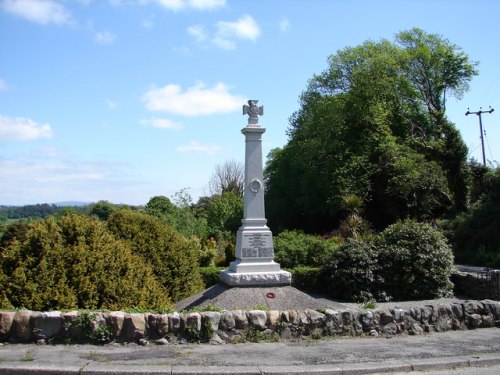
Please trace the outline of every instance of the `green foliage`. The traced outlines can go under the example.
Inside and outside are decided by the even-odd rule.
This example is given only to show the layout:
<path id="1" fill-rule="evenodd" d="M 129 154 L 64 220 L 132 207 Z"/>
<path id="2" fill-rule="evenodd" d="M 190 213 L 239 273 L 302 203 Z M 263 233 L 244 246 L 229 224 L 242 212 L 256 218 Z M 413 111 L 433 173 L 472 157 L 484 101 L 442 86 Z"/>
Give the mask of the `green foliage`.
<path id="1" fill-rule="evenodd" d="M 335 252 L 322 268 L 321 272 L 325 285 L 326 292 L 333 296 L 344 300 L 363 301 L 368 299 L 379 298 L 378 294 L 380 289 L 379 282 L 376 276 L 376 272 L 378 267 L 377 260 L 377 251 L 373 244 L 357 239 L 350 239 Z"/>
<path id="2" fill-rule="evenodd" d="M 102 220 L 106 221 L 118 208 L 117 206 L 112 204 L 107 201 L 100 201 L 90 206 L 89 207 L 89 214 L 97 217 Z"/>
<path id="3" fill-rule="evenodd" d="M 436 161 L 427 161 L 424 155 L 418 153 L 408 148 L 400 147 L 397 154 L 392 155 L 396 160 L 385 168 L 386 174 L 388 178 L 384 198 L 380 197 L 380 202 L 385 202 L 386 211 L 390 216 L 392 220 L 403 217 L 410 217 L 422 220 L 429 220 L 438 214 L 446 211 L 452 204 L 451 194 L 445 173 Z"/>
<path id="4" fill-rule="evenodd" d="M 271 150 L 265 170 L 267 215 L 271 227 L 279 231 L 287 229 L 302 229 L 308 232 L 321 233 L 336 227 L 343 218 L 342 197 L 354 194 L 366 204 L 365 213 L 366 219 L 379 229 L 406 217 L 421 219 L 465 208 L 467 193 L 466 147 L 458 132 L 445 116 L 446 100 L 450 94 L 459 97 L 468 87 L 468 83 L 476 73 L 475 66 L 459 48 L 440 36 L 426 33 L 418 28 L 398 33 L 394 42 L 383 40 L 378 42 L 368 41 L 357 47 L 348 47 L 329 57 L 329 68 L 311 79 L 307 88 L 302 94 L 300 109 L 290 118 L 289 141 L 282 149 Z"/>
<path id="5" fill-rule="evenodd" d="M 232 233 L 235 233 L 241 225 L 241 220 L 243 216 L 243 200 L 241 196 L 231 192 L 225 192 L 220 195 L 213 197 L 210 202 L 207 209 L 207 219 L 210 233 L 217 233 L 223 231 L 228 231 Z"/>
<path id="6" fill-rule="evenodd" d="M 231 192 L 224 192 L 220 195 L 215 195 L 206 201 L 204 213 L 207 221 L 208 227 L 209 240 L 216 245 L 216 254 L 214 261 L 216 265 L 228 265 L 234 258 L 234 246 L 236 239 L 236 233 L 241 224 L 241 220 L 243 216 L 243 201 L 242 197 L 235 193 Z"/>
<path id="7" fill-rule="evenodd" d="M 189 296 L 200 290 L 203 286 L 202 280 L 198 270 L 199 242 L 187 240 L 171 227 L 159 219 L 146 214 L 125 210 L 121 210 L 112 215 L 107 222 L 108 229 L 120 239 L 126 242 L 133 252 L 139 256 L 150 265 L 156 277 L 167 291 L 169 296 L 174 302 Z"/>
<path id="8" fill-rule="evenodd" d="M 196 243 L 196 245 L 199 249 L 199 266 L 204 267 L 213 266 L 216 258 L 218 254 L 217 243 L 213 237 L 211 237 L 202 242 L 195 237 L 191 240 Z"/>
<path id="9" fill-rule="evenodd" d="M 500 168 L 490 170 L 476 167 L 473 171 L 474 178 L 473 183 L 473 191 L 475 195 L 476 202 L 471 206 L 469 210 L 444 223 L 443 227 L 454 249 L 457 262 L 466 264 L 499 268 L 500 264 L 500 174 Z"/>
<path id="10" fill-rule="evenodd" d="M 199 270 L 201 276 L 204 284 L 205 288 L 208 288 L 212 286 L 217 284 L 219 281 L 219 275 L 221 270 L 227 269 L 227 267 L 218 267 L 212 266 L 210 267 L 200 267 Z"/>
<path id="11" fill-rule="evenodd" d="M 302 266 L 317 267 L 323 265 L 324 261 L 329 258 L 338 246 L 336 239 L 324 240 L 315 236 L 306 234 L 300 231 L 285 231 L 274 237 L 275 260 L 284 268 L 294 268 Z"/>
<path id="12" fill-rule="evenodd" d="M 45 204 L 40 204 L 20 206 L 0 206 L 0 217 L 4 217 L 8 219 L 42 218 L 54 215 L 61 215 L 70 208 L 77 212 L 83 212 L 85 208 L 78 206 L 68 207 L 56 206 L 55 204 L 51 204 L 43 203 Z"/>
<path id="13" fill-rule="evenodd" d="M 103 321 L 96 321 L 96 314 L 90 312 L 84 311 L 79 313 L 73 325 L 80 331 L 82 336 L 85 340 L 89 340 L 97 344 L 104 344 L 108 343 L 113 340 L 113 336 L 112 329 Z"/>
<path id="14" fill-rule="evenodd" d="M 28 230 L 28 222 L 25 220 L 17 220 L 6 227 L 5 231 L 0 239 L 0 254 L 2 251 L 2 249 L 6 248 L 12 241 L 16 240 L 20 242 L 24 241 L 26 237 L 26 233 Z"/>
<path id="15" fill-rule="evenodd" d="M 322 269 L 322 277 L 331 295 L 343 299 L 361 302 L 376 301 L 384 301 L 388 299 L 405 300 L 410 299 L 429 299 L 447 296 L 451 293 L 452 285 L 450 279 L 453 263 L 453 257 L 451 249 L 443 235 L 429 225 L 408 220 L 393 224 L 387 228 L 371 242 L 352 239 L 336 251 Z"/>
<path id="16" fill-rule="evenodd" d="M 450 296 L 452 289 L 452 285 L 450 281 L 453 265 L 453 253 L 443 234 L 437 230 L 433 229 L 430 225 L 407 220 L 393 224 L 384 230 L 376 240 L 375 245 L 378 251 L 378 259 L 379 267 L 377 272 L 383 283 L 384 291 L 396 300 L 413 299 L 431 299 Z"/>
<path id="17" fill-rule="evenodd" d="M 316 292 L 321 292 L 324 288 L 323 281 L 321 278 L 321 268 L 317 267 L 299 267 L 289 270 L 292 275 L 292 286 L 298 289 L 303 291 Z"/>
<path id="18" fill-rule="evenodd" d="M 58 222 L 52 217 L 42 220 L 32 221 L 29 225 L 24 239 L 12 239 L 1 253 L 2 275 L 0 281 L 7 298 L 13 306 L 39 310 L 63 309 L 72 308 L 95 309 L 105 308 L 118 309 L 133 305 L 145 307 L 164 307 L 170 304 L 166 292 L 156 280 L 150 267 L 123 242 L 117 240 L 108 231 L 104 223 L 94 218 L 78 215 L 67 215 Z"/>
<path id="19" fill-rule="evenodd" d="M 163 196 L 156 196 L 150 199 L 146 206 L 146 212 L 151 215 L 160 219 L 167 223 L 177 231 L 187 237 L 195 236 L 202 239 L 206 238 L 207 232 L 207 225 L 205 217 L 197 214 L 193 208 L 192 200 L 186 189 L 182 189 L 173 196 L 174 203 L 168 198 Z"/>

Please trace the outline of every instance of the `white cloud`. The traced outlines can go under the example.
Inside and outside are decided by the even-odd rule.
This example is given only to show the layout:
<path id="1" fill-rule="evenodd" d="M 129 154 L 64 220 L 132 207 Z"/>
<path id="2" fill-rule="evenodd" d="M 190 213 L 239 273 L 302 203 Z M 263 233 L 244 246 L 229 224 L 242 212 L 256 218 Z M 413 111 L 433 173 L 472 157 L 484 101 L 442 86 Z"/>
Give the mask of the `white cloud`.
<path id="1" fill-rule="evenodd" d="M 216 35 L 220 37 L 229 38 L 235 37 L 242 39 L 246 39 L 254 41 L 260 36 L 261 32 L 259 27 L 255 20 L 249 15 L 245 15 L 236 21 L 232 22 L 222 21 L 217 22 L 217 30 Z"/>
<path id="2" fill-rule="evenodd" d="M 144 126 L 151 126 L 157 128 L 174 130 L 182 128 L 182 124 L 168 119 L 158 118 L 153 118 L 149 119 L 145 119 L 140 121 L 140 124 Z"/>
<path id="3" fill-rule="evenodd" d="M 142 99 L 145 103 L 147 109 L 153 111 L 162 111 L 187 116 L 209 115 L 219 113 L 228 113 L 239 109 L 246 99 L 230 94 L 228 86 L 222 83 L 218 83 L 212 88 L 206 88 L 203 83 L 199 83 L 183 92 L 180 86 L 175 84 L 169 84 L 163 87 L 157 88 L 152 88 L 143 95 Z"/>
<path id="4" fill-rule="evenodd" d="M 237 40 L 252 40 L 254 43 L 261 34 L 261 31 L 256 21 L 249 15 L 245 15 L 234 22 L 223 21 L 219 21 L 215 26 L 216 29 L 214 35 L 211 39 L 212 44 L 221 49 L 232 50 L 236 49 L 237 45 Z M 204 25 L 195 25 L 188 28 L 188 32 L 197 39 L 198 42 L 207 39 L 207 34 L 204 29 Z"/>
<path id="5" fill-rule="evenodd" d="M 0 91 L 8 91 L 10 88 L 6 82 L 2 79 L 0 79 Z"/>
<path id="6" fill-rule="evenodd" d="M 51 138 L 53 134 L 50 124 L 39 124 L 31 119 L 19 117 L 15 118 L 0 115 L 0 141 L 28 141 L 43 138 Z"/>
<path id="7" fill-rule="evenodd" d="M 207 38 L 207 36 L 204 25 L 194 25 L 189 27 L 188 26 L 187 32 L 192 36 L 199 42 L 204 42 Z"/>
<path id="8" fill-rule="evenodd" d="M 182 146 L 177 147 L 177 151 L 184 153 L 196 152 L 205 153 L 209 155 L 211 155 L 215 154 L 221 150 L 220 146 L 216 145 L 204 145 L 197 141 L 193 140 L 188 145 Z"/>
<path id="9" fill-rule="evenodd" d="M 189 0 L 188 3 L 191 8 L 199 10 L 206 10 L 213 9 L 221 7 L 224 7 L 226 3 L 226 0 Z"/>
<path id="10" fill-rule="evenodd" d="M 116 39 L 116 35 L 115 35 L 109 31 L 105 30 L 105 31 L 95 33 L 95 39 L 97 43 L 105 45 L 108 44 L 112 44 Z"/>
<path id="11" fill-rule="evenodd" d="M 2 5 L 3 9 L 10 13 L 36 23 L 44 25 L 51 24 L 51 23 L 60 25 L 74 23 L 71 14 L 63 4 L 53 0 L 3 0 Z"/>
<path id="12" fill-rule="evenodd" d="M 9 181 L 9 183 L 25 181 L 32 184 L 47 183 L 62 183 L 83 181 L 96 180 L 101 180 L 104 174 L 98 170 L 99 167 L 97 163 L 79 164 L 57 160 L 46 160 L 39 162 L 34 161 L 6 160 L 0 160 L 0 178 L 4 181 Z"/>
<path id="13" fill-rule="evenodd" d="M 210 10 L 225 6 L 227 0 L 155 0 L 158 4 L 168 9 L 175 11 L 183 10 L 187 9 L 204 10 Z"/>
<path id="14" fill-rule="evenodd" d="M 282 32 L 287 32 L 289 31 L 291 26 L 290 22 L 286 17 L 282 17 L 279 23 L 279 27 Z"/>

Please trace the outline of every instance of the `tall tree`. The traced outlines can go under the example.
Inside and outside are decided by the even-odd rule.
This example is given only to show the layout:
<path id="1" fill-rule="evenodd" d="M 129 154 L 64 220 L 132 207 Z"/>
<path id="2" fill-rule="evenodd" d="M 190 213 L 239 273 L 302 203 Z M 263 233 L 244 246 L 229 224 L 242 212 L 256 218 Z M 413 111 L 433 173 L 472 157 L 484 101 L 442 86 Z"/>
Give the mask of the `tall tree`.
<path id="1" fill-rule="evenodd" d="M 244 179 L 244 167 L 242 163 L 234 160 L 230 160 L 220 164 L 216 165 L 210 178 L 208 186 L 209 192 L 212 195 L 221 195 L 226 192 L 230 192 L 241 196 L 243 195 Z"/>
<path id="2" fill-rule="evenodd" d="M 359 46 L 346 48 L 329 57 L 328 69 L 312 78 L 300 98 L 300 109 L 290 118 L 289 143 L 281 149 L 272 151 L 266 167 L 268 217 L 273 227 L 297 227 L 312 231 L 328 230 L 337 225 L 341 214 L 342 196 L 355 195 L 364 200 L 367 218 L 378 227 L 383 227 L 401 217 L 428 218 L 454 207 L 463 209 L 466 195 L 465 172 L 467 150 L 458 132 L 445 116 L 446 97 L 450 94 L 459 95 L 468 88 L 468 83 L 476 73 L 475 66 L 461 50 L 442 37 L 416 29 L 397 34 L 395 42 L 384 40 L 378 42 L 368 41 Z"/>

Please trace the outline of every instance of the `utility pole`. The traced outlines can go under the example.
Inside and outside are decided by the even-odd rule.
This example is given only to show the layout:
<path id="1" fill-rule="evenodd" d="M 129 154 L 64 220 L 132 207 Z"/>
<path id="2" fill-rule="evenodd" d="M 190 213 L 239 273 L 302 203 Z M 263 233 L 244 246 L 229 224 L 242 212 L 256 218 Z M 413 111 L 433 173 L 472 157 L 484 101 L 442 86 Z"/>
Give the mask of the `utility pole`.
<path id="1" fill-rule="evenodd" d="M 482 123 L 482 119 L 481 114 L 485 113 L 489 113 L 491 114 L 494 110 L 490 105 L 488 111 L 483 111 L 481 106 L 479 111 L 474 112 L 470 112 L 468 107 L 467 113 L 466 111 L 465 115 L 467 116 L 470 114 L 474 114 L 478 115 L 479 119 L 480 131 L 480 136 L 482 149 L 483 165 L 486 166 L 485 152 L 484 145 L 483 132 Z"/>

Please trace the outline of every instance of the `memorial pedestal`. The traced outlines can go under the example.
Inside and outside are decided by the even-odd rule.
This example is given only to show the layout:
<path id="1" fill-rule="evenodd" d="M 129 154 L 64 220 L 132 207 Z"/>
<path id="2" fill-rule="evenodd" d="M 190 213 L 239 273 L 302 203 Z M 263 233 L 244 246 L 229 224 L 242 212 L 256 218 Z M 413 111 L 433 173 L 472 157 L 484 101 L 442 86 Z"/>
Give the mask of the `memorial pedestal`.
<path id="1" fill-rule="evenodd" d="M 282 286 L 291 284 L 291 273 L 280 270 L 280 265 L 274 261 L 274 253 L 272 233 L 266 225 L 264 206 L 264 195 L 262 161 L 262 142 L 261 137 L 265 130 L 256 123 L 257 114 L 254 118 L 250 118 L 249 125 L 241 130 L 245 137 L 245 177 L 244 200 L 244 215 L 241 226 L 237 233 L 236 250 L 236 260 L 230 264 L 230 269 L 220 272 L 220 280 L 224 283 L 231 286 Z M 257 101 L 249 101 L 248 113 L 252 112 L 262 115 L 263 111 L 262 107 L 256 107 Z M 254 108 L 259 108 L 258 113 Z"/>

